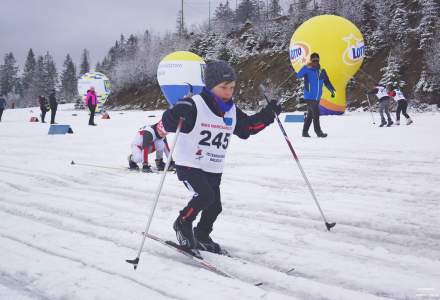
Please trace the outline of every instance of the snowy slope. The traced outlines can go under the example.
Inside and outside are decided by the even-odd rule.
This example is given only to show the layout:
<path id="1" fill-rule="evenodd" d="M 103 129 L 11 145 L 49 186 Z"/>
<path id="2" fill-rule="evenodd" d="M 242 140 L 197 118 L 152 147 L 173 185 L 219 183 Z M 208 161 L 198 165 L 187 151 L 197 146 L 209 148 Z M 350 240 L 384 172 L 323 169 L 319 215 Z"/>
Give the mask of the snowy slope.
<path id="1" fill-rule="evenodd" d="M 439 113 L 414 114 L 415 125 L 386 128 L 372 127 L 370 114 L 360 113 L 322 118 L 322 127 L 330 134 L 328 139 L 302 139 L 300 125 L 293 123 L 285 125 L 327 218 L 338 223 L 331 233 L 327 231 L 276 124 L 246 141 L 236 137 L 232 140 L 222 184 L 223 212 L 217 222 L 213 237 L 234 255 L 236 259 L 206 254 L 206 258 L 238 278 L 228 279 L 201 269 L 179 254 L 153 241 L 147 240 L 138 270 L 134 271 L 124 260 L 135 257 L 160 175 L 135 173 L 124 170 L 130 143 L 137 129 L 147 121 L 153 123 L 161 112 L 110 112 L 111 120 L 98 120 L 98 127 L 89 127 L 87 113 L 73 111 L 63 105 L 57 116 L 57 122 L 71 124 L 74 135 L 48 136 L 48 124 L 29 123 L 29 109 L 6 110 L 0 127 L 0 299 L 203 299 L 347 299 L 421 299 L 423 292 L 438 300 L 440 292 L 440 167 Z M 172 223 L 190 195 L 174 175 L 168 175 L 150 232 L 165 238 L 174 239 Z M 120 170 L 69 165 L 71 161 L 122 168 Z M 264 286 L 257 287 L 252 284 L 264 281 Z"/>

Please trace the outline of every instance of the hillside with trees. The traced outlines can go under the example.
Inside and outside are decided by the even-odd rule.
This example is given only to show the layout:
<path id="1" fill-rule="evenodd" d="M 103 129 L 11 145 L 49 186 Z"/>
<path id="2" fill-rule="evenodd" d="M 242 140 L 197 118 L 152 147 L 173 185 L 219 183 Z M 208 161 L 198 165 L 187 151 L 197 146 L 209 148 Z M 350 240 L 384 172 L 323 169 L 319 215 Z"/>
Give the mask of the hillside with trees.
<path id="1" fill-rule="evenodd" d="M 147 30 L 142 34 L 121 35 L 102 60 L 97 63 L 95 69 L 108 75 L 113 85 L 114 90 L 107 104 L 113 107 L 149 109 L 162 108 L 166 105 L 156 79 L 157 66 L 162 58 L 173 51 L 182 50 L 192 51 L 207 60 L 222 59 L 234 64 L 239 78 L 236 99 L 244 108 L 256 108 L 261 97 L 256 88 L 262 82 L 266 83 L 284 103 L 284 110 L 296 110 L 302 107 L 302 81 L 296 80 L 289 62 L 288 49 L 291 37 L 296 28 L 309 18 L 323 14 L 335 14 L 346 18 L 358 26 L 364 36 L 366 46 L 365 59 L 361 69 L 347 86 L 347 102 L 350 109 L 366 105 L 365 91 L 377 82 L 399 86 L 413 103 L 436 104 L 440 106 L 440 22 L 440 0 L 325 0 L 292 0 L 288 7 L 282 7 L 279 0 L 243 0 L 235 2 L 222 1 L 203 25 L 189 28 L 183 14 L 179 13 L 176 19 L 176 30 L 158 35 Z M 30 48 L 22 76 L 18 76 L 16 63 L 12 53 L 6 54 L 0 69 L 0 87 L 3 94 L 14 94 L 25 106 L 37 95 L 58 84 L 57 72 L 49 53 L 36 57 Z M 60 89 L 65 98 L 71 100 L 77 96 L 73 90 L 76 68 L 70 61 L 70 57 L 66 57 Z M 90 70 L 87 50 L 84 51 L 78 75 Z"/>

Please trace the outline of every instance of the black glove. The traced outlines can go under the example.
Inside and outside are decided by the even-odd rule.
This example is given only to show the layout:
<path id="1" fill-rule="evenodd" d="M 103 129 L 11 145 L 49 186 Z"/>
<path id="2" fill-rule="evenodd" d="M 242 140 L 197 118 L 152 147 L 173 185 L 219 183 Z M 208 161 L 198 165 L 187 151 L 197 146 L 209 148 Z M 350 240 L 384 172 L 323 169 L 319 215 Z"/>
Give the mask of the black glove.
<path id="1" fill-rule="evenodd" d="M 331 91 L 331 97 L 334 98 L 335 96 L 335 91 L 333 91 L 335 90 Z"/>
<path id="2" fill-rule="evenodd" d="M 267 106 L 270 110 L 274 112 L 278 115 L 281 113 L 281 109 L 282 111 L 281 105 L 277 104 L 277 101 L 276 100 L 272 100 L 272 102 L 271 100 Z"/>

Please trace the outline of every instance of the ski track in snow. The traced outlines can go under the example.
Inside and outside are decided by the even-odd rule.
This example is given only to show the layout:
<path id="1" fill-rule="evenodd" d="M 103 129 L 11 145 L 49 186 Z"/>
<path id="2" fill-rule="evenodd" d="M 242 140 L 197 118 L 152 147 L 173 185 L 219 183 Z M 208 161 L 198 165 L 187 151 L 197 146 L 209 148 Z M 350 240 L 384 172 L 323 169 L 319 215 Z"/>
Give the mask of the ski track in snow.
<path id="1" fill-rule="evenodd" d="M 135 257 L 161 175 L 125 172 L 126 159 L 132 137 L 151 112 L 113 112 L 111 120 L 101 120 L 96 128 L 88 128 L 86 112 L 79 112 L 77 117 L 67 108 L 58 112 L 57 119 L 72 124 L 74 135 L 47 136 L 47 124 L 25 122 L 29 116 L 27 109 L 7 110 L 0 128 L 0 246 L 2 254 L 0 260 L 0 299 L 197 299 L 207 295 L 213 299 L 421 299 L 416 296 L 419 288 L 433 288 L 435 293 L 440 294 L 440 141 L 433 138 L 440 123 L 439 114 L 429 113 L 415 115 L 415 125 L 386 128 L 372 127 L 368 114 L 355 113 L 337 117 L 322 117 L 322 126 L 330 133 L 327 139 L 301 139 L 299 124 L 284 124 L 327 218 L 338 223 L 331 233 L 327 231 L 279 130 L 275 124 L 245 142 L 235 137 L 232 141 L 222 182 L 223 213 L 217 221 L 213 237 L 229 249 L 235 258 L 203 253 L 207 259 L 238 279 L 228 279 L 201 269 L 183 256 L 147 239 L 137 272 L 123 260 Z M 168 175 L 150 231 L 164 238 L 175 239 L 171 226 L 178 212 L 191 196 L 173 173 Z M 73 160 L 78 163 L 87 163 L 120 168 L 105 169 L 69 164 Z M 264 282 L 260 288 L 252 285 L 257 282 Z"/>

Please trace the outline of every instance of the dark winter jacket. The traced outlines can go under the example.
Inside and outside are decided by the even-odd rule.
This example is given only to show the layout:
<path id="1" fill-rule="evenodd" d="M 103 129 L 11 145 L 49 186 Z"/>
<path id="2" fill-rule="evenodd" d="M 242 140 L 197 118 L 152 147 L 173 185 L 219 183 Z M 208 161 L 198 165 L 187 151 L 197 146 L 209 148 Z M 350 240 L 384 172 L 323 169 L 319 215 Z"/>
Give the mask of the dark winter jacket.
<path id="1" fill-rule="evenodd" d="M 49 105 L 51 109 L 52 110 L 56 110 L 56 109 L 58 105 L 55 95 L 55 92 L 52 92 L 49 96 Z"/>
<path id="2" fill-rule="evenodd" d="M 46 111 L 48 110 L 48 106 L 47 99 L 43 96 L 39 96 L 38 100 L 39 102 L 40 110 L 43 111 L 43 110 Z"/>
<path id="3" fill-rule="evenodd" d="M 313 68 L 305 64 L 296 75 L 298 79 L 304 77 L 304 100 L 308 101 L 309 100 L 319 101 L 321 98 L 323 90 L 323 83 L 331 93 L 336 91 L 330 81 L 325 69 L 321 69 L 319 64 L 317 68 Z"/>
<path id="4" fill-rule="evenodd" d="M 0 98 L 0 109 L 5 109 L 7 105 L 5 98 L 1 97 Z"/>
<path id="5" fill-rule="evenodd" d="M 237 119 L 234 134 L 243 139 L 247 139 L 251 135 L 256 134 L 274 121 L 274 110 L 278 115 L 282 108 L 276 104 L 276 101 L 271 101 L 269 106 L 268 105 L 259 112 L 250 116 L 237 107 L 236 108 Z M 184 120 L 181 132 L 186 133 L 191 132 L 195 125 L 197 114 L 197 110 L 194 101 L 190 98 L 185 98 L 178 101 L 175 106 L 165 111 L 162 117 L 162 120 L 165 130 L 169 132 L 175 132 L 180 118 L 181 116 Z M 222 118 L 223 114 L 211 93 L 210 93 L 204 89 L 200 95 L 213 113 Z"/>

